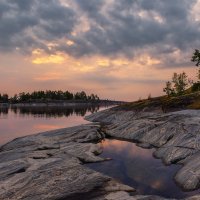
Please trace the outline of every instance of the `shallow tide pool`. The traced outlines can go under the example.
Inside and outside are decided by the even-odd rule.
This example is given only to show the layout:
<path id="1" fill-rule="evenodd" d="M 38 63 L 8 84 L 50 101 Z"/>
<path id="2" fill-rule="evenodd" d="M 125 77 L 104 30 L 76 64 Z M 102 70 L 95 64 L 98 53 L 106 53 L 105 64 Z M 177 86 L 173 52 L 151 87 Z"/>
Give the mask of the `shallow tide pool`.
<path id="1" fill-rule="evenodd" d="M 190 192 L 186 192 L 182 191 L 180 187 L 176 184 L 173 178 L 178 170 L 182 166 L 178 165 L 165 166 L 160 159 L 155 159 L 152 155 L 154 149 L 144 149 L 139 147 L 135 144 L 130 142 L 113 139 L 105 139 L 101 144 L 103 148 L 103 152 L 100 156 L 107 158 L 112 158 L 112 160 L 100 163 L 95 163 L 87 164 L 88 167 L 107 175 L 108 175 L 118 180 L 123 183 L 133 187 L 137 190 L 137 194 L 148 195 L 157 195 L 162 196 L 168 198 L 181 198 L 193 195 L 199 193 L 199 191 Z"/>

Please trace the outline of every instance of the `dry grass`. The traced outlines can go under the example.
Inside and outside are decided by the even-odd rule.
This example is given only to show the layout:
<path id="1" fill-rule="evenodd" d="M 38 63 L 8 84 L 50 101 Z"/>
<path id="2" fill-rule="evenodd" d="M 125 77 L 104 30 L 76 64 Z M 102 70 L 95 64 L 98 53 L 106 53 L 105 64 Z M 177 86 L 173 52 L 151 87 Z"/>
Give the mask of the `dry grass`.
<path id="1" fill-rule="evenodd" d="M 140 100 L 122 105 L 123 106 L 119 106 L 123 109 L 134 110 L 152 110 L 159 109 L 164 111 L 165 112 L 176 110 L 187 109 L 200 109 L 200 92 L 191 93 L 189 90 L 187 90 L 184 95 L 173 97 L 164 96 L 156 97 L 150 99 L 146 99 Z"/>

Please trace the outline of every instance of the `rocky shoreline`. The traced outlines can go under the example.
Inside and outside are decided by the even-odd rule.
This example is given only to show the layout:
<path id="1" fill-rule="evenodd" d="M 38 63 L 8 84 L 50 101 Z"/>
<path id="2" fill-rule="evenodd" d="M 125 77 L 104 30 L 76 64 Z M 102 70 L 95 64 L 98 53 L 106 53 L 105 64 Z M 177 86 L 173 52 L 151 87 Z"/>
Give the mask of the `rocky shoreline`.
<path id="1" fill-rule="evenodd" d="M 114 108 L 114 109 L 102 111 L 101 113 L 97 113 L 87 117 L 88 120 L 101 122 L 104 126 L 103 130 L 105 131 L 106 135 L 135 142 L 140 146 L 145 148 L 149 148 L 153 147 L 157 149 L 154 154 L 155 158 L 160 158 L 166 165 L 175 164 L 181 164 L 183 166 L 175 176 L 175 181 L 185 190 L 189 191 L 199 189 L 200 185 L 200 111 L 196 110 L 184 110 L 165 114 L 158 112 L 146 112 L 126 111 Z"/>
<path id="2" fill-rule="evenodd" d="M 154 112 L 144 112 L 126 111 L 116 108 L 111 109 L 99 112 L 87 117 L 86 119 L 97 123 L 50 131 L 20 138 L 14 140 L 0 147 L 0 199 L 8 200 L 24 199 L 29 200 L 46 199 L 50 200 L 59 199 L 80 200 L 78 199 L 97 200 L 163 200 L 167 198 L 153 196 L 130 195 L 135 189 L 118 182 L 112 178 L 87 168 L 83 163 L 96 162 L 104 162 L 106 159 L 100 157 L 102 150 L 98 142 L 105 138 L 106 135 L 136 142 L 142 147 L 156 147 L 155 156 L 162 159 L 164 163 L 168 164 L 175 163 L 183 165 L 181 169 L 177 174 L 175 178 L 176 182 L 182 187 L 187 190 L 191 190 L 198 189 L 200 185 L 200 117 L 200 111 L 188 110 L 165 114 Z M 200 195 L 193 197 L 187 198 L 187 200 L 195 200 L 200 199 Z"/>

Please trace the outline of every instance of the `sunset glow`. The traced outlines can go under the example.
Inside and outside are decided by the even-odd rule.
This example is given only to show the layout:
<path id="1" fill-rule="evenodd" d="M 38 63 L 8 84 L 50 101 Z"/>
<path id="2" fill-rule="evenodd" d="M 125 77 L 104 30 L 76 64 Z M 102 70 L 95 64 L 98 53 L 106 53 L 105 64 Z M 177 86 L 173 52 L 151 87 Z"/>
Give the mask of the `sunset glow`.
<path id="1" fill-rule="evenodd" d="M 97 93 L 101 98 L 133 101 L 140 97 L 145 98 L 150 92 L 153 97 L 163 94 L 162 89 L 166 81 L 171 79 L 172 73 L 185 71 L 191 78 L 195 78 L 196 72 L 194 65 L 190 60 L 194 49 L 199 48 L 200 44 L 199 34 L 200 14 L 199 8 L 200 0 L 188 1 L 184 0 L 166 1 L 132 1 L 78 0 L 73 1 L 67 0 L 54 0 L 10 1 L 2 0 L 0 4 L 0 52 L 0 76 L 1 80 L 0 93 L 6 92 L 11 95 L 24 91 L 29 92 L 36 90 L 69 90 L 73 92 L 83 90 L 89 93 Z"/>
<path id="2" fill-rule="evenodd" d="M 53 64 L 60 64 L 64 63 L 65 59 L 63 56 L 59 55 L 49 55 L 47 56 L 34 58 L 32 61 L 33 64 L 50 64 L 48 63 Z"/>

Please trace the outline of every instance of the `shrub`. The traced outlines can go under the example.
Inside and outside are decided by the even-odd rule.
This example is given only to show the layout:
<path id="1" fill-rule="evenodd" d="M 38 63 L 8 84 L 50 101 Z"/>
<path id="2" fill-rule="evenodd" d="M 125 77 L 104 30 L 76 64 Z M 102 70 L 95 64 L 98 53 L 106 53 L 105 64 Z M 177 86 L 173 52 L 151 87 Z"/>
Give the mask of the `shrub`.
<path id="1" fill-rule="evenodd" d="M 200 82 L 196 82 L 195 84 L 194 82 L 191 88 L 192 92 L 200 91 Z"/>

